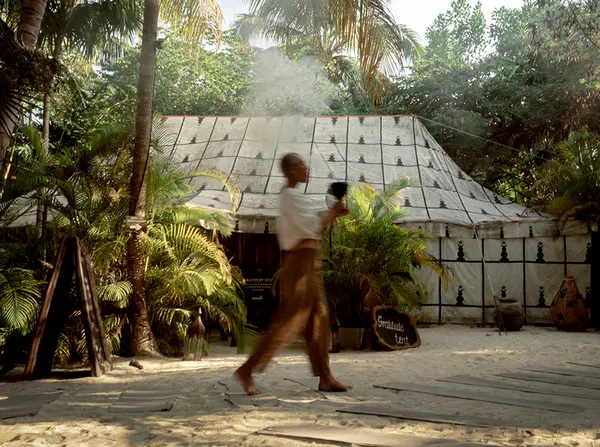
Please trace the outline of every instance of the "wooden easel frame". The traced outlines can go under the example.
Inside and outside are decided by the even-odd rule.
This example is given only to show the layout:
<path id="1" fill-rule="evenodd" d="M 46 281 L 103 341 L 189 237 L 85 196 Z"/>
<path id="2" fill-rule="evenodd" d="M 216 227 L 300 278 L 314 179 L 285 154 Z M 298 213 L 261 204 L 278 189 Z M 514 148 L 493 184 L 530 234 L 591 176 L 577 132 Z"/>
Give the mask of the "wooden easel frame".
<path id="1" fill-rule="evenodd" d="M 76 238 L 65 237 L 61 242 L 57 257 L 43 300 L 39 319 L 24 374 L 29 378 L 37 378 L 50 375 L 60 332 L 68 318 L 64 308 L 60 307 L 61 297 L 69 294 L 74 273 L 78 286 L 79 299 L 82 312 L 92 376 L 99 377 L 112 369 L 112 360 L 106 341 L 89 254 L 82 243 Z"/>

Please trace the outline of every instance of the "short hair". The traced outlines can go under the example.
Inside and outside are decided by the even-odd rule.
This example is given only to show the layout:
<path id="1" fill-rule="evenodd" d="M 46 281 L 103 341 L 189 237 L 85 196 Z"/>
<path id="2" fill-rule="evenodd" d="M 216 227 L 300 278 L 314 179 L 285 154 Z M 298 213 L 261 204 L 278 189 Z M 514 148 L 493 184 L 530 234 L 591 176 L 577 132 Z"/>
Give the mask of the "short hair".
<path id="1" fill-rule="evenodd" d="M 290 169 L 301 164 L 302 163 L 302 159 L 299 154 L 295 153 L 288 153 L 282 158 L 281 163 L 281 168 L 285 176 L 289 178 Z"/>

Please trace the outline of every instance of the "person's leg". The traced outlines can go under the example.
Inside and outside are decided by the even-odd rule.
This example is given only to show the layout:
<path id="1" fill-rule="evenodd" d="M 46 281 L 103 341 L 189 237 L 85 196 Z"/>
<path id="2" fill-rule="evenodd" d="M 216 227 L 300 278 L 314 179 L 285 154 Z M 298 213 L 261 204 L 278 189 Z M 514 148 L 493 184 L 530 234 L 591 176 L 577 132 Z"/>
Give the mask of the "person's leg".
<path id="1" fill-rule="evenodd" d="M 308 353 L 314 375 L 320 377 L 319 390 L 329 392 L 343 392 L 348 390 L 348 387 L 336 380 L 332 375 L 329 364 L 329 351 L 328 347 L 331 334 L 328 308 L 322 282 L 315 268 L 311 274 L 309 295 L 312 299 L 312 306 L 305 332 Z"/>
<path id="2" fill-rule="evenodd" d="M 309 300 L 310 266 L 305 260 L 311 257 L 310 250 L 298 250 L 286 254 L 284 258 L 284 265 L 281 275 L 281 301 L 279 310 L 266 334 L 259 339 L 247 361 L 236 371 L 236 375 L 241 382 L 248 394 L 257 394 L 261 392 L 255 388 L 251 374 L 256 370 L 262 372 L 274 356 L 292 341 L 294 337 L 301 333 L 307 322 L 311 311 L 311 304 Z"/>

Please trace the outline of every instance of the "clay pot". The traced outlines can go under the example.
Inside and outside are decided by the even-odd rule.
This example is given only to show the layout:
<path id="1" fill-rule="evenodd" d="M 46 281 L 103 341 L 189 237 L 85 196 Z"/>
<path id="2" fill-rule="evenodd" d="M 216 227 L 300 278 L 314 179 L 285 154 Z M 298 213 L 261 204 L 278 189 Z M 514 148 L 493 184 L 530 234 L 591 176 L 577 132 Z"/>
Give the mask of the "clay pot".
<path id="1" fill-rule="evenodd" d="M 507 331 L 519 331 L 523 326 L 525 322 L 525 313 L 523 307 L 514 299 L 500 298 L 494 312 L 494 318 L 497 324 L 501 329 L 505 329 Z"/>
<path id="2" fill-rule="evenodd" d="M 573 276 L 565 276 L 561 286 L 552 303 L 550 311 L 550 315 L 552 320 L 558 329 L 580 331 L 587 328 L 589 321 L 589 310 L 586 306 L 584 298 L 579 291 Z"/>

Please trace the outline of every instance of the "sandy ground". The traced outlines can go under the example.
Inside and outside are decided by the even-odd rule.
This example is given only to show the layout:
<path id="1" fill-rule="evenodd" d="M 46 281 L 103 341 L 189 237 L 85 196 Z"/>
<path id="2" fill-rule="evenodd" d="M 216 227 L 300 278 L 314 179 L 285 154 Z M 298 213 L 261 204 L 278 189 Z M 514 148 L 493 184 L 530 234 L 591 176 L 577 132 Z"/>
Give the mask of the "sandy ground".
<path id="1" fill-rule="evenodd" d="M 422 383 L 458 374 L 469 374 L 490 379 L 495 374 L 529 366 L 573 367 L 567 361 L 600 364 L 600 333 L 561 333 L 551 330 L 528 327 L 517 333 L 502 336 L 490 329 L 473 329 L 454 325 L 421 329 L 422 344 L 421 348 L 400 352 L 345 352 L 331 355 L 332 368 L 337 376 L 354 387 L 353 394 L 368 403 L 419 410 L 469 415 L 511 428 L 477 428 L 404 421 L 397 419 L 335 413 L 337 409 L 354 403 L 324 399 L 284 378 L 309 378 L 308 364 L 301 349 L 291 349 L 283 353 L 266 373 L 257 378 L 258 384 L 281 400 L 278 407 L 242 409 L 225 401 L 225 388 L 217 382 L 229 377 L 246 356 L 236 354 L 233 348 L 212 344 L 210 356 L 199 362 L 183 362 L 178 359 L 154 360 L 138 359 L 144 366 L 143 371 L 129 367 L 127 359 L 115 359 L 115 370 L 102 378 L 0 383 L 0 397 L 22 391 L 37 393 L 62 390 L 61 398 L 44 406 L 36 416 L 0 421 L 0 443 L 9 447 L 57 445 L 62 446 L 124 446 L 133 445 L 156 446 L 277 446 L 334 445 L 326 442 L 305 442 L 254 434 L 257 430 L 276 425 L 306 423 L 351 427 L 390 433 L 400 433 L 502 445 L 571 446 L 600 446 L 600 401 L 527 394 L 498 390 L 502 394 L 582 405 L 586 411 L 569 414 L 406 392 L 396 392 L 375 388 L 373 384 L 402 380 Z M 171 387 L 180 397 L 171 412 L 142 414 L 113 414 L 106 409 L 126 388 L 141 387 Z M 456 384 L 459 389 L 470 388 Z"/>

